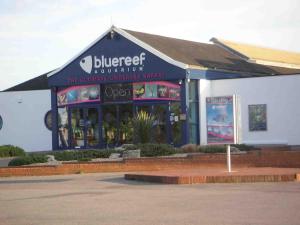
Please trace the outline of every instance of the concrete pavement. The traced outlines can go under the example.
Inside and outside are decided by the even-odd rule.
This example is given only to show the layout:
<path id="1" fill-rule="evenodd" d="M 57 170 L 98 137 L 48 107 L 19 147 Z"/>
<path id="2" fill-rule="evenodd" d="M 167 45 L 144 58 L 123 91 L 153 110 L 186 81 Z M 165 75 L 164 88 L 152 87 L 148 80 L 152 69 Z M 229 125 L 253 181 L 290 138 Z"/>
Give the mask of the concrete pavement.
<path id="1" fill-rule="evenodd" d="M 0 178 L 0 225 L 51 225 L 55 224 L 74 225 L 93 225 L 97 224 L 114 225 L 134 225 L 138 224 L 149 225 L 179 225 L 202 224 L 213 225 L 217 224 L 244 225 L 272 225 L 281 224 L 295 225 L 300 223 L 300 182 L 267 183 L 219 184 L 173 185 L 162 185 L 131 181 L 125 181 L 122 173 L 104 173 L 100 174 L 87 174 L 62 176 L 5 178 Z"/>

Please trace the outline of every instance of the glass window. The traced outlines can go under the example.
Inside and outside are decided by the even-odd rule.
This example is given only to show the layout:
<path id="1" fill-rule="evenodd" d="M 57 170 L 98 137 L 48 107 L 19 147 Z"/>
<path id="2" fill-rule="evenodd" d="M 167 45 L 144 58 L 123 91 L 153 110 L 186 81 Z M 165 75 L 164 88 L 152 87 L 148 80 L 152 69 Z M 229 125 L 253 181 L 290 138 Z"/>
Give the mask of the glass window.
<path id="1" fill-rule="evenodd" d="M 189 100 L 192 101 L 197 101 L 197 80 L 192 80 L 187 84 L 189 85 L 188 90 L 189 88 Z"/>
<path id="2" fill-rule="evenodd" d="M 250 105 L 248 106 L 249 120 L 249 130 L 252 131 L 266 131 L 267 129 L 267 105 L 265 104 L 259 104 L 255 105 Z"/>
<path id="3" fill-rule="evenodd" d="M 52 130 L 52 114 L 50 109 L 46 114 L 44 119 L 45 125 L 47 128 L 47 129 Z"/>
<path id="4" fill-rule="evenodd" d="M 154 108 L 153 114 L 155 118 L 154 126 L 152 130 L 153 132 L 153 136 L 154 140 L 152 140 L 156 143 L 166 143 L 167 141 L 167 128 L 166 124 L 167 106 L 165 105 L 155 105 Z"/>
<path id="5" fill-rule="evenodd" d="M 181 130 L 182 122 L 180 119 L 181 110 L 180 103 L 178 102 L 171 102 L 170 115 L 170 119 L 172 136 L 172 140 L 175 145 L 177 145 L 181 144 L 182 136 Z"/>
<path id="6" fill-rule="evenodd" d="M 189 143 L 197 143 L 198 137 L 197 139 L 198 131 L 198 93 L 197 95 L 198 87 L 198 81 L 196 80 L 192 80 L 188 83 L 189 95 L 189 108 L 188 113 L 189 119 L 188 117 L 189 127 Z"/>
<path id="7" fill-rule="evenodd" d="M 3 120 L 0 114 L 0 131 L 2 129 L 3 125 Z"/>
<path id="8" fill-rule="evenodd" d="M 189 122 L 192 123 L 197 123 L 197 110 L 196 106 L 197 108 L 197 103 L 195 102 L 191 103 L 189 105 Z"/>

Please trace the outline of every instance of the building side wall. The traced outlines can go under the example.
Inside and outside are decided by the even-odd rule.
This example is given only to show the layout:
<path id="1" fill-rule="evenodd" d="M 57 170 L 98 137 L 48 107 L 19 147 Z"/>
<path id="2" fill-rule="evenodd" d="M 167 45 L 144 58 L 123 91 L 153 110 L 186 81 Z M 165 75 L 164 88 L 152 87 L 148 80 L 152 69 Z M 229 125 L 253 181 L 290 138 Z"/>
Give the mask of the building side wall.
<path id="1" fill-rule="evenodd" d="M 217 80 L 211 81 L 211 96 L 223 96 L 236 94 L 239 99 L 239 107 L 241 112 L 240 117 L 241 122 L 240 135 L 241 135 L 240 139 L 242 143 L 251 144 L 277 144 L 300 145 L 300 106 L 299 102 L 300 96 L 300 75 L 292 75 L 288 76 L 265 77 L 255 78 L 232 79 L 224 80 Z M 253 104 L 267 104 L 267 131 L 249 131 L 249 123 L 248 106 Z M 204 137 L 206 133 L 205 125 L 202 123 L 202 135 Z M 204 121 L 203 112 L 201 121 Z M 202 92 L 206 93 L 205 88 Z M 204 102 L 202 98 L 202 107 Z M 205 94 L 201 97 L 204 98 Z"/>
<path id="2" fill-rule="evenodd" d="M 206 97 L 210 97 L 211 95 L 211 81 L 209 80 L 201 79 L 199 83 L 199 106 L 200 109 L 199 110 L 200 116 L 199 114 L 200 137 L 200 144 L 202 145 L 206 145 L 207 143 L 206 121 Z"/>
<path id="3" fill-rule="evenodd" d="M 3 126 L 0 132 L 0 145 L 9 144 L 18 146 L 24 148 L 25 151 L 36 151 L 51 150 L 52 143 L 51 142 L 51 131 L 46 128 L 44 121 L 46 113 L 51 109 L 50 90 L 40 90 L 36 91 L 3 92 L 0 93 L 0 114 L 3 120 Z"/>

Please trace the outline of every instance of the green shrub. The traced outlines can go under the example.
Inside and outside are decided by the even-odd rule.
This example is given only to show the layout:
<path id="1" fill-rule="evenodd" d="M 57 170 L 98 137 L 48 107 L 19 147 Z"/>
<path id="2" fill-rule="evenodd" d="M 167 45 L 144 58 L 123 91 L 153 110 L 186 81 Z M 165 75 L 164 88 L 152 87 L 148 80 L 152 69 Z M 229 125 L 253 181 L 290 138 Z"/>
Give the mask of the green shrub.
<path id="1" fill-rule="evenodd" d="M 47 159 L 45 155 L 29 155 L 25 156 L 22 156 L 14 159 L 9 162 L 8 166 L 16 166 L 27 165 L 35 163 L 43 163 L 47 162 Z"/>
<path id="2" fill-rule="evenodd" d="M 138 149 L 138 146 L 133 144 L 128 145 L 130 144 L 126 145 L 124 145 L 124 149 L 127 150 L 134 150 Z"/>
<path id="3" fill-rule="evenodd" d="M 198 149 L 199 152 L 208 153 L 225 153 L 226 151 L 226 146 L 224 145 L 207 145 L 205 146 L 199 146 Z"/>
<path id="4" fill-rule="evenodd" d="M 4 146 L 0 146 L 0 158 L 2 157 L 6 157 L 21 156 L 25 156 L 25 151 L 21 148 L 16 146 L 8 145 L 2 145 Z"/>
<path id="5" fill-rule="evenodd" d="M 133 118 L 132 122 L 134 130 L 134 139 L 135 143 L 146 143 L 150 141 L 151 137 L 151 130 L 153 126 L 155 120 L 154 116 L 145 111 L 141 111 L 136 114 L 137 115 Z"/>
<path id="6" fill-rule="evenodd" d="M 171 155 L 176 153 L 174 148 L 170 145 L 166 144 L 161 144 L 148 143 L 144 144 L 138 144 L 137 146 L 141 151 L 141 156 L 143 157 L 147 157 L 164 156 Z"/>
<path id="7" fill-rule="evenodd" d="M 101 150 L 93 150 L 87 149 L 89 150 L 74 150 L 56 151 L 44 153 L 31 153 L 31 155 L 45 155 L 49 154 L 54 155 L 55 159 L 59 161 L 65 161 L 80 160 L 85 159 L 104 158 L 108 158 L 112 152 L 113 153 L 117 151 L 113 150 L 107 150 L 109 149 Z"/>

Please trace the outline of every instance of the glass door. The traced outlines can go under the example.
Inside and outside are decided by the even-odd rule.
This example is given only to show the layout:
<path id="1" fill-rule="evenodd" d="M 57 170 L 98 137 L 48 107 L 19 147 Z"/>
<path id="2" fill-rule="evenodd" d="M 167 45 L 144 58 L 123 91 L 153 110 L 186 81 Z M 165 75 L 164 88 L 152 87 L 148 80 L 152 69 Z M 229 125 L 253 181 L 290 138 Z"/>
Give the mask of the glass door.
<path id="1" fill-rule="evenodd" d="M 118 123 L 117 106 L 115 105 L 106 105 L 102 107 L 103 117 L 103 131 L 102 133 L 104 142 L 105 142 L 108 147 L 110 146 L 114 146 L 117 144 L 118 136 Z"/>
<path id="2" fill-rule="evenodd" d="M 99 113 L 97 108 L 89 108 L 87 109 L 86 118 L 86 136 L 87 146 L 90 147 L 94 147 L 99 145 L 100 144 L 99 137 Z"/>
<path id="3" fill-rule="evenodd" d="M 167 105 L 163 104 L 153 105 L 153 114 L 155 118 L 155 121 L 153 129 L 154 130 L 153 135 L 155 144 L 156 143 L 167 143 L 168 130 L 167 129 Z"/>
<path id="4" fill-rule="evenodd" d="M 121 104 L 123 105 L 119 105 L 119 117 L 120 121 L 119 126 L 119 144 L 124 144 L 133 143 L 133 125 L 132 121 L 133 117 L 133 108 L 132 104 Z"/>
<path id="5" fill-rule="evenodd" d="M 84 142 L 85 138 L 85 128 L 84 113 L 84 109 L 82 108 L 71 108 L 70 112 L 71 116 L 71 147 L 76 148 L 81 148 L 85 146 Z"/>
<path id="6" fill-rule="evenodd" d="M 95 147 L 99 146 L 100 142 L 99 135 L 99 112 L 98 108 L 79 108 L 75 107 L 77 108 L 71 108 L 70 111 L 71 134 L 71 138 L 70 143 L 71 147 L 76 148 L 80 148 Z"/>

